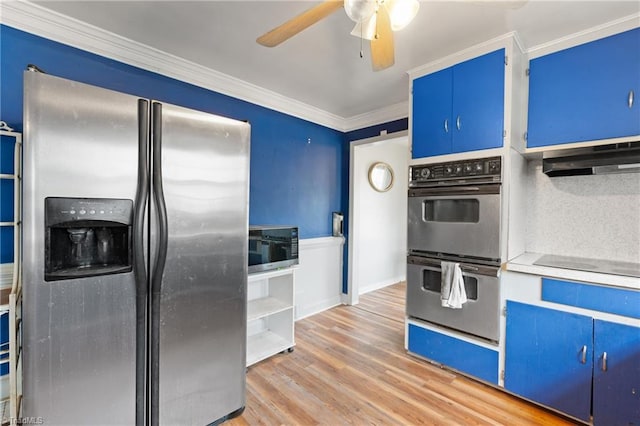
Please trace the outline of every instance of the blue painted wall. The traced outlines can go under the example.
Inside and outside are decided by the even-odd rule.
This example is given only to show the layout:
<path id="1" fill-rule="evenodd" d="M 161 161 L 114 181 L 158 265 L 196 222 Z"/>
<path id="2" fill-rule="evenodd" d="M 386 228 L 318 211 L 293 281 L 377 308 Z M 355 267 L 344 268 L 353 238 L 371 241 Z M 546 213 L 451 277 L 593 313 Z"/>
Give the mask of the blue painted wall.
<path id="1" fill-rule="evenodd" d="M 379 136 L 381 131 L 386 130 L 388 134 L 403 131 L 408 129 L 408 118 L 403 118 L 396 120 L 368 127 L 351 131 L 345 134 L 345 138 L 348 142 Z"/>
<path id="2" fill-rule="evenodd" d="M 349 176 L 342 170 L 343 158 L 344 133 L 148 71 L 134 67 L 5 26 L 0 26 L 0 119 L 21 133 L 23 127 L 23 72 L 28 64 L 35 64 L 50 74 L 143 97 L 149 98 L 250 122 L 252 127 L 251 147 L 250 224 L 291 224 L 300 226 L 300 238 L 311 238 L 331 235 L 331 212 L 342 210 L 341 190 Z M 0 221 L 13 221 L 13 181 L 0 180 Z M 13 262 L 13 228 L 3 226 L 0 230 L 0 263 Z M 3 139 L 0 146 L 0 173 L 13 173 L 13 143 L 11 138 Z M 6 314 L 0 322 L 0 336 L 7 337 Z M 4 365 L 0 375 L 8 373 Z"/>
<path id="3" fill-rule="evenodd" d="M 344 133 L 148 71 L 115 61 L 5 26 L 0 26 L 0 89 L 2 94 L 0 104 L 0 118 L 18 131 L 22 131 L 22 74 L 27 65 L 33 63 L 50 74 L 147 98 L 154 99 L 241 120 L 247 120 L 252 124 L 250 201 L 250 224 L 292 224 L 300 226 L 300 238 L 311 238 L 331 235 L 331 212 L 341 210 L 341 189 L 343 185 L 342 164 Z M 3 186 L 1 211 L 3 217 L 11 212 Z M 3 234 L 1 246 L 3 255 L 12 244 Z M 2 160 L 4 165 L 6 155 L 3 147 Z M 1 262 L 9 262 L 13 259 L 4 257 Z"/>
<path id="4" fill-rule="evenodd" d="M 147 98 L 154 99 L 250 122 L 252 127 L 250 199 L 250 224 L 292 224 L 300 226 L 300 238 L 311 238 L 331 235 L 331 212 L 340 210 L 348 217 L 349 142 L 379 135 L 381 129 L 391 133 L 407 129 L 407 118 L 344 133 L 218 93 L 39 37 L 4 25 L 0 25 L 0 118 L 18 131 L 22 131 L 22 74 L 28 63 L 35 64 L 50 74 Z M 0 229 L 0 263 L 13 262 L 13 241 L 11 228 Z M 0 215 L 3 219 L 12 217 L 12 191 L 9 184 L 3 183 L 0 189 Z M 0 161 L 3 173 L 12 168 L 12 147 L 3 142 L 0 151 Z M 347 249 L 345 244 L 343 289 L 346 293 Z"/>

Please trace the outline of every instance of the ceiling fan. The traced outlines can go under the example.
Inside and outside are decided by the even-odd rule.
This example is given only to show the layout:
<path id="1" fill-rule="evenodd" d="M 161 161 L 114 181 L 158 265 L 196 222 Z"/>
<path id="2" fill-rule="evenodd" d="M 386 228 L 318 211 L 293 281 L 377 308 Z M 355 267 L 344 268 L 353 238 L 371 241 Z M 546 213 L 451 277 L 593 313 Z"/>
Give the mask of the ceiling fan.
<path id="1" fill-rule="evenodd" d="M 356 24 L 351 34 L 370 41 L 372 65 L 373 71 L 379 71 L 394 65 L 394 50 L 393 31 L 402 30 L 415 16 L 419 8 L 419 0 L 327 0 L 311 8 L 261 36 L 256 41 L 267 48 L 276 46 L 343 7 L 349 18 Z"/>

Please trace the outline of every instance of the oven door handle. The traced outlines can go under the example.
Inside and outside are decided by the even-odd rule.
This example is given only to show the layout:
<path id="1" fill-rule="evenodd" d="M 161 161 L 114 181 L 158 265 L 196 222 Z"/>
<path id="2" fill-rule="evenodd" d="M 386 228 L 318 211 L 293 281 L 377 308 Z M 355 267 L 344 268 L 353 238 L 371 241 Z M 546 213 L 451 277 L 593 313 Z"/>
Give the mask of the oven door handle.
<path id="1" fill-rule="evenodd" d="M 498 277 L 500 272 L 500 267 L 496 267 L 484 265 L 473 266 L 469 264 L 456 262 L 460 264 L 460 270 L 468 275 L 477 275 Z M 409 256 L 407 260 L 408 264 L 423 267 L 423 268 L 435 271 L 441 271 L 441 261 L 437 259 L 414 256 Z"/>
<path id="2" fill-rule="evenodd" d="M 500 194 L 501 185 L 499 184 L 493 184 L 473 186 L 459 186 L 437 187 L 414 187 L 409 189 L 408 193 L 409 197 L 443 196 L 469 195 L 484 194 Z"/>
<path id="3" fill-rule="evenodd" d="M 407 260 L 409 264 L 414 264 L 419 266 L 430 267 L 434 270 L 441 270 L 441 261 L 434 259 L 415 256 L 409 256 Z"/>

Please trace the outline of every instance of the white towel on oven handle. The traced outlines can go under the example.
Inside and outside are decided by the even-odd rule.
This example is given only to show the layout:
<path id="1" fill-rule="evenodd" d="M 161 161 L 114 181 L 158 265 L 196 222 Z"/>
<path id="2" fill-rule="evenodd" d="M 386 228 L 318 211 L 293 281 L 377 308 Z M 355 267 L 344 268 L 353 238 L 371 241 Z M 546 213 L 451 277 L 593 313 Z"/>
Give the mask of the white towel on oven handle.
<path id="1" fill-rule="evenodd" d="M 451 262 L 441 261 L 441 306 L 454 309 L 461 309 L 463 304 L 467 302 L 467 299 L 462 272 L 459 263 Z"/>

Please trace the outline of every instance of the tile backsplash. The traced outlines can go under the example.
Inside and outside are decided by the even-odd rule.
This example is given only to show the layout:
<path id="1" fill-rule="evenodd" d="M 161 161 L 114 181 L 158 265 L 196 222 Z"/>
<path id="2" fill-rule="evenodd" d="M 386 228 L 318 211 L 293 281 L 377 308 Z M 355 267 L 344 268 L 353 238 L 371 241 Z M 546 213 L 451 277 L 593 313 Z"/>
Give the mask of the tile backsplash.
<path id="1" fill-rule="evenodd" d="M 572 176 L 548 178 L 541 170 L 541 160 L 532 160 L 528 162 L 526 183 L 527 199 L 526 240 L 526 251 L 539 253 L 623 261 L 640 263 L 640 173 L 582 176 Z"/>

